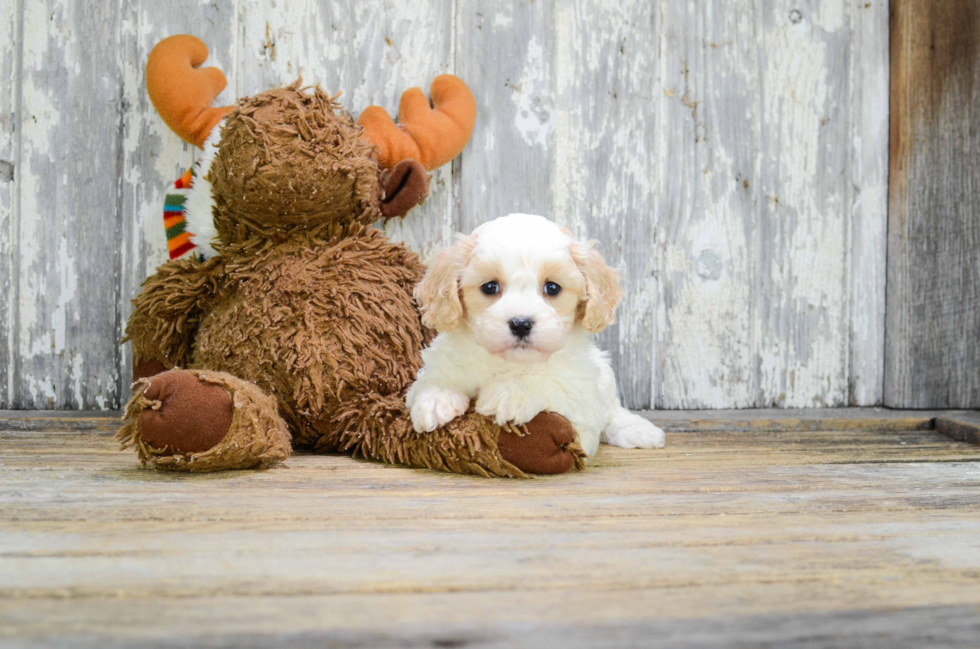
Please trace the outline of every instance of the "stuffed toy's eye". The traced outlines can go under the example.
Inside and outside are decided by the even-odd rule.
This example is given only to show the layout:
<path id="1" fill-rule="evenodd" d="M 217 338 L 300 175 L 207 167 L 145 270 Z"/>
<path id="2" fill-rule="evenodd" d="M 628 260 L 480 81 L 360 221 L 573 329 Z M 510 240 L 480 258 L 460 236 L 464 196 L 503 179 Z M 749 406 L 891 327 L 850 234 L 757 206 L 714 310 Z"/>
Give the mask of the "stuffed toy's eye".
<path id="1" fill-rule="evenodd" d="M 552 282 L 546 282 L 544 285 L 544 291 L 546 295 L 553 296 L 557 296 L 562 290 L 561 286 L 556 283 Z"/>
<path id="2" fill-rule="evenodd" d="M 499 293 L 499 285 L 497 281 L 489 281 L 480 287 L 482 292 L 486 295 L 491 296 Z"/>

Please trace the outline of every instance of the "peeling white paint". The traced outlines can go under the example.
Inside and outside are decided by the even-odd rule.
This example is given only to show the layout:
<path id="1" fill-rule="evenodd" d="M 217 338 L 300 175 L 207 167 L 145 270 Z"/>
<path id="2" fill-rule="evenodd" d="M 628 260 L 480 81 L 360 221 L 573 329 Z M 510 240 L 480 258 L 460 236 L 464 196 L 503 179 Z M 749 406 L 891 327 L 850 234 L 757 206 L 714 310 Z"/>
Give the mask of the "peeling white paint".
<path id="1" fill-rule="evenodd" d="M 847 22 L 848 17 L 847 15 L 846 2 L 843 0 L 823 0 L 817 4 L 817 10 L 813 17 L 813 24 L 828 32 L 835 32 L 848 27 Z"/>
<path id="2" fill-rule="evenodd" d="M 61 236 L 58 245 L 57 263 L 59 278 L 60 293 L 51 317 L 51 327 L 54 333 L 54 339 L 51 350 L 55 353 L 63 353 L 66 349 L 66 331 L 69 319 L 76 321 L 80 320 L 78 313 L 71 310 L 72 304 L 76 297 L 78 278 L 75 268 L 75 261 L 69 254 L 67 236 Z"/>
<path id="3" fill-rule="evenodd" d="M 574 208 L 587 198 L 586 177 L 587 170 L 582 157 L 583 153 L 592 149 L 591 131 L 582 127 L 582 107 L 573 105 L 563 105 L 560 110 L 555 111 L 554 122 L 557 157 L 562 163 L 555 165 L 554 178 L 554 218 L 556 222 L 567 228 L 578 237 L 587 236 L 587 226 L 581 217 L 583 212 Z M 573 7 L 566 5 L 558 7 L 557 18 L 557 62 L 556 85 L 560 97 L 575 91 L 573 85 L 576 78 L 576 66 L 567 64 L 574 59 L 575 49 L 581 46 L 582 35 L 576 29 L 575 12 Z"/>
<path id="4" fill-rule="evenodd" d="M 55 94 L 57 89 L 38 84 L 38 77 L 50 64 L 49 54 L 60 59 L 56 64 L 67 68 L 70 64 L 65 47 L 68 36 L 62 14 L 66 6 L 60 2 L 49 9 L 39 3 L 25 3 L 24 10 L 23 76 L 21 80 L 22 106 L 19 182 L 20 188 L 18 257 L 15 261 L 20 267 L 17 333 L 21 363 L 29 367 L 43 367 L 47 358 L 64 351 L 67 314 L 58 315 L 58 306 L 75 297 L 58 284 L 52 285 L 47 281 L 67 272 L 68 261 L 65 247 L 51 249 L 46 244 L 63 242 L 64 218 L 64 214 L 52 214 L 47 205 L 63 187 L 52 186 L 44 180 L 43 169 L 55 164 L 56 160 L 52 145 L 61 122 L 61 113 Z M 39 407 L 50 407 L 58 396 L 53 377 L 48 373 L 44 376 L 20 376 L 27 402 Z M 52 316 L 46 317 L 48 309 L 53 309 Z"/>
<path id="5" fill-rule="evenodd" d="M 858 404 L 879 403 L 882 398 L 884 380 L 886 251 L 887 223 L 881 216 L 888 210 L 889 83 L 889 39 L 882 34 L 882 26 L 889 23 L 889 6 L 887 2 L 872 2 L 853 11 L 853 40 L 862 45 L 852 50 L 849 82 L 853 96 L 851 115 L 851 167 L 852 181 L 849 279 L 849 292 L 845 303 L 850 315 L 849 378 L 850 402 Z"/>
<path id="6" fill-rule="evenodd" d="M 493 15 L 493 23 L 494 28 L 501 28 L 510 27 L 513 23 L 513 7 L 507 3 L 503 3 Z"/>
<path id="7" fill-rule="evenodd" d="M 514 107 L 514 127 L 527 143 L 547 148 L 553 129 L 552 114 L 556 108 L 546 89 L 550 86 L 551 74 L 550 57 L 546 57 L 543 47 L 537 38 L 532 37 L 527 46 L 527 51 L 523 71 L 516 84 L 512 85 Z"/>
<path id="8" fill-rule="evenodd" d="M 11 235 L 13 230 L 16 211 L 16 180 L 18 174 L 15 143 L 16 97 L 14 89 L 20 83 L 16 61 L 18 49 L 16 44 L 17 22 L 17 0 L 0 0 L 0 30 L 10 35 L 0 45 L 0 74 L 10 84 L 0 88 L 0 168 L 0 408 L 4 408 L 10 400 L 9 396 L 15 387 L 15 378 L 11 366 L 17 353 L 11 333 L 16 324 L 11 319 L 14 296 L 12 272 L 14 242 Z"/>
<path id="9" fill-rule="evenodd" d="M 846 194 L 846 179 L 838 175 L 843 169 L 829 168 L 822 162 L 825 143 L 836 141 L 829 135 L 839 131 L 846 142 L 847 136 L 840 128 L 847 118 L 836 111 L 838 96 L 831 96 L 828 86 L 833 68 L 829 49 L 847 41 L 846 35 L 801 29 L 806 17 L 788 30 L 768 29 L 765 34 L 761 84 L 764 89 L 774 89 L 765 94 L 762 112 L 764 140 L 772 149 L 763 177 L 756 182 L 778 188 L 777 200 L 766 200 L 762 217 L 770 222 L 774 248 L 768 273 L 773 298 L 779 303 L 778 313 L 760 313 L 753 322 L 759 346 L 759 391 L 771 405 L 790 407 L 823 407 L 847 404 L 847 330 L 844 307 L 847 255 L 845 235 L 850 214 L 841 203 Z M 820 4 L 829 30 L 840 28 L 830 2 Z M 774 22 L 785 25 L 785 17 L 779 16 Z M 773 11 L 788 10 L 782 4 Z"/>

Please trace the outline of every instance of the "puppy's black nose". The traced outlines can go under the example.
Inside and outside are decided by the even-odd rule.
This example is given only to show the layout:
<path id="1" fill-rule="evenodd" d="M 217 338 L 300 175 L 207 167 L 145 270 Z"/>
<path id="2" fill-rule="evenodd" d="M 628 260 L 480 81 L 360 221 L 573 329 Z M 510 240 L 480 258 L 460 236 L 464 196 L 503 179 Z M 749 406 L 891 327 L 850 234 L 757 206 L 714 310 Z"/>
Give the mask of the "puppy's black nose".
<path id="1" fill-rule="evenodd" d="M 517 338 L 522 339 L 527 338 L 531 331 L 533 326 L 533 321 L 529 318 L 514 318 L 509 321 L 509 327 L 511 331 Z"/>

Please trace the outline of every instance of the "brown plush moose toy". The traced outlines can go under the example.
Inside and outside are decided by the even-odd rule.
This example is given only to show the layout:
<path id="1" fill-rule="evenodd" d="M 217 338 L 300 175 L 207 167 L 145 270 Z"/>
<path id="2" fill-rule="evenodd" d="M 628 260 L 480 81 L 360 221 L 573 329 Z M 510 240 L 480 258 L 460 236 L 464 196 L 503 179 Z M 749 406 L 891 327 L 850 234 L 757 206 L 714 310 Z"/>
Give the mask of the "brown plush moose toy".
<path id="1" fill-rule="evenodd" d="M 234 107 L 210 107 L 227 82 L 217 68 L 200 69 L 209 51 L 196 37 L 181 35 L 161 40 L 147 60 L 147 90 L 160 116 L 180 137 L 204 149 L 201 159 L 175 186 L 179 191 L 168 198 L 165 214 L 172 258 L 145 281 L 125 331 L 134 348 L 134 395 L 126 410 L 127 422 L 117 435 L 124 447 L 136 446 L 142 464 L 162 469 L 197 471 L 267 467 L 288 457 L 292 448 L 346 453 L 380 461 L 485 476 L 525 477 L 528 473 L 562 473 L 581 463 L 582 454 L 568 420 L 546 412 L 522 427 L 501 426 L 472 411 L 433 433 L 414 433 L 404 398 L 420 365 L 420 352 L 433 335 L 422 325 L 412 294 L 424 271 L 417 256 L 370 225 L 379 219 L 403 216 L 428 194 L 428 171 L 448 162 L 466 146 L 475 122 L 475 100 L 463 81 L 448 75 L 438 77 L 431 86 L 432 105 L 417 87 L 402 94 L 399 126 L 378 106 L 366 109 L 357 124 L 321 89 L 304 90 L 299 82 L 239 100 Z"/>

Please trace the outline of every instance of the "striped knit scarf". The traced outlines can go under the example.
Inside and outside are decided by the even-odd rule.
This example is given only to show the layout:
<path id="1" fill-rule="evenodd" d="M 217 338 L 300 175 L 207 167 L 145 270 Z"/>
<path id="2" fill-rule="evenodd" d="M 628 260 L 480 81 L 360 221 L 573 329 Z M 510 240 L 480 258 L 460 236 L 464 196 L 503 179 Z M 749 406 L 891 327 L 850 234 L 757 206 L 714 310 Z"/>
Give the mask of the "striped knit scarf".
<path id="1" fill-rule="evenodd" d="M 199 260 L 203 259 L 200 254 L 193 252 L 198 246 L 190 239 L 193 233 L 186 231 L 186 218 L 185 214 L 187 198 L 196 176 L 195 166 L 189 169 L 175 182 L 172 190 L 166 194 L 164 208 L 164 222 L 170 259 L 175 260 L 190 254 Z"/>

